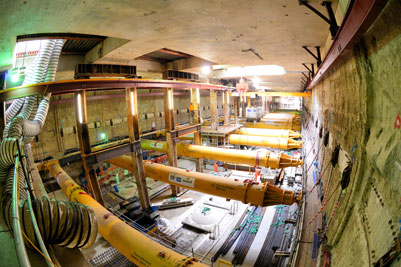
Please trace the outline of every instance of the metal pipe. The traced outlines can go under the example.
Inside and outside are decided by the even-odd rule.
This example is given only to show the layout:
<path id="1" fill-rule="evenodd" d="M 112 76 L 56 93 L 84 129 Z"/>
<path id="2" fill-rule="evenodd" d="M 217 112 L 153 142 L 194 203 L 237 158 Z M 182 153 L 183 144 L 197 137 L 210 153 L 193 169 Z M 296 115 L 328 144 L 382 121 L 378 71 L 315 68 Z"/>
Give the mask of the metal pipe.
<path id="1" fill-rule="evenodd" d="M 258 136 L 271 137 L 292 138 L 301 138 L 301 133 L 290 130 L 269 129 L 246 128 L 245 128 L 240 128 L 242 129 L 239 129 L 238 133 L 242 135 Z"/>
<path id="2" fill-rule="evenodd" d="M 268 183 L 253 183 L 247 180 L 243 181 L 236 179 L 232 179 L 201 173 L 191 171 L 146 161 L 144 163 L 145 175 L 150 178 L 170 184 L 196 191 L 221 197 L 228 199 L 232 199 L 237 200 L 254 205 L 265 206 L 276 205 L 280 204 L 291 205 L 297 201 L 294 191 L 284 190 Z M 107 161 L 108 162 L 132 172 L 132 158 L 128 156 L 121 156 Z"/>
<path id="3" fill-rule="evenodd" d="M 18 155 L 16 158 L 14 170 L 13 188 L 12 199 L 12 215 L 13 229 L 14 243 L 18 259 L 19 265 L 22 266 L 31 266 L 27 253 L 24 242 L 21 229 L 19 209 L 18 203 L 19 201 L 18 197 L 19 185 L 19 172 L 18 170 L 20 163 Z"/>
<path id="4" fill-rule="evenodd" d="M 236 134 L 231 134 L 229 137 L 229 143 L 232 144 L 237 145 L 260 146 L 264 147 L 277 148 L 285 150 L 298 148 L 302 148 L 302 141 L 295 141 L 294 139 L 288 138 L 269 137 L 257 136 L 240 135 Z"/>
<path id="5" fill-rule="evenodd" d="M 50 172 L 56 179 L 61 188 L 69 199 L 91 207 L 95 212 L 97 218 L 99 233 L 114 247 L 122 254 L 135 264 L 139 266 L 151 266 L 182 267 L 186 266 L 197 267 L 206 266 L 198 261 L 196 258 L 184 256 L 152 240 L 130 226 L 111 213 L 96 201 L 89 195 L 77 184 L 70 178 L 60 166 L 58 161 L 48 162 L 47 166 Z"/>
<path id="6" fill-rule="evenodd" d="M 177 155 L 193 158 L 204 158 L 219 161 L 250 165 L 253 166 L 258 166 L 274 168 L 296 167 L 302 164 L 302 160 L 291 157 L 285 154 L 281 154 L 269 152 L 247 151 L 243 150 L 229 149 L 196 145 L 177 143 Z M 143 150 L 152 150 L 162 152 L 167 152 L 167 143 L 162 141 L 155 141 L 143 139 L 141 141 L 141 146 Z"/>

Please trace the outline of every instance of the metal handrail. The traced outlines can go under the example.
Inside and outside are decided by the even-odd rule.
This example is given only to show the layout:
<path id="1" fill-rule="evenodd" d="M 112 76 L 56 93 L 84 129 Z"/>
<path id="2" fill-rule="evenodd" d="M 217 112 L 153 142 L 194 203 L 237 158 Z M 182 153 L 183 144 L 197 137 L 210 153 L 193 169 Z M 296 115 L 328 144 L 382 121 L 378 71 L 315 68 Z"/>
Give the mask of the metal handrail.
<path id="1" fill-rule="evenodd" d="M 19 201 L 18 197 L 19 185 L 19 174 L 18 170 L 20 163 L 20 155 L 17 153 L 15 161 L 14 178 L 13 182 L 12 201 L 12 221 L 13 229 L 14 243 L 17 255 L 18 261 L 20 266 L 31 266 L 27 253 L 24 241 L 23 239 L 19 213 L 19 204 L 18 206 Z"/>

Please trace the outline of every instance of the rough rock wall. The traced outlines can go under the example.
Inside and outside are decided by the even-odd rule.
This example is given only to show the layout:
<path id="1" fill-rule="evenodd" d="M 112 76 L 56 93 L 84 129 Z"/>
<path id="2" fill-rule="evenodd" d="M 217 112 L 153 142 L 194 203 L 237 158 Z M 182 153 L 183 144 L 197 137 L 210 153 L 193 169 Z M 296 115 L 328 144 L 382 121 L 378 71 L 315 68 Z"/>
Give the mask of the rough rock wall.
<path id="1" fill-rule="evenodd" d="M 334 168 L 329 187 L 330 168 L 325 174 L 322 181 L 324 190 L 328 189 L 327 198 L 332 195 L 324 210 L 329 220 L 338 200 L 338 208 L 327 230 L 327 244 L 332 247 L 332 266 L 371 266 L 393 246 L 395 237 L 401 234 L 401 87 L 401 18 L 400 14 L 401 2 L 393 0 L 388 2 L 382 13 L 345 59 L 335 66 L 327 76 L 314 88 L 312 98 L 304 99 L 304 122 L 305 136 L 309 136 L 309 144 L 314 144 L 315 152 L 321 147 L 318 157 L 319 164 L 326 165 L 334 148 L 340 146 L 340 163 Z M 352 162 L 352 170 L 348 187 L 342 190 L 339 185 L 346 162 Z M 328 146 L 321 145 L 327 131 L 331 134 Z M 308 167 L 311 163 L 312 155 L 305 160 Z M 392 266 L 400 266 L 400 258 Z M 319 129 L 322 128 L 323 138 L 319 137 Z M 324 152 L 326 160 L 321 163 Z"/>

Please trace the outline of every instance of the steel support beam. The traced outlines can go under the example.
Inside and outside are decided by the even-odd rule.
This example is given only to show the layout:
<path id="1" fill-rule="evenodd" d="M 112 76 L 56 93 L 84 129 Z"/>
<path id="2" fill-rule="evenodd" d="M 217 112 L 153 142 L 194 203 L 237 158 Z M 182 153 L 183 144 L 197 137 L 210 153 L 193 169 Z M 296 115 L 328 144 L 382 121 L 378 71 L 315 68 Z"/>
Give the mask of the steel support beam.
<path id="1" fill-rule="evenodd" d="M 104 206 L 104 201 L 101 192 L 100 185 L 99 185 L 94 167 L 92 165 L 88 166 L 85 159 L 87 156 L 91 154 L 91 150 L 89 132 L 87 114 L 86 95 L 86 91 L 83 91 L 75 93 L 75 104 L 76 122 L 81 155 L 84 160 L 82 162 L 86 178 L 88 182 L 89 189 L 97 202 Z"/>
<path id="2" fill-rule="evenodd" d="M 246 118 L 246 97 L 247 96 L 243 95 L 239 98 L 241 98 L 241 106 L 242 112 L 241 117 L 244 121 Z"/>
<path id="3" fill-rule="evenodd" d="M 224 125 L 227 126 L 230 124 L 230 93 L 227 89 L 227 91 L 223 91 L 223 96 L 224 114 Z"/>
<path id="4" fill-rule="evenodd" d="M 194 125 L 199 125 L 201 121 L 200 120 L 201 116 L 200 115 L 201 106 L 200 105 L 200 96 L 199 89 L 194 87 L 191 91 L 191 101 L 194 106 L 193 118 L 192 123 Z M 202 145 L 202 135 L 200 129 L 194 133 L 194 141 L 195 145 Z M 203 158 L 199 158 L 196 162 L 196 171 L 199 172 L 203 172 Z"/>
<path id="5" fill-rule="evenodd" d="M 146 179 L 144 171 L 142 151 L 140 143 L 140 135 L 139 122 L 138 109 L 137 92 L 137 88 L 126 88 L 126 110 L 128 126 L 129 138 L 130 143 L 132 147 L 131 157 L 133 158 L 132 164 L 133 170 L 133 174 L 135 178 L 136 182 L 138 195 L 140 200 L 140 204 L 143 211 L 147 211 L 151 209 L 151 205 L 146 183 Z"/>
<path id="6" fill-rule="evenodd" d="M 238 96 L 234 96 L 234 110 L 235 122 L 238 123 L 239 115 L 239 98 Z"/>
<path id="7" fill-rule="evenodd" d="M 311 96 L 310 92 L 248 92 L 245 94 L 251 96 L 249 95 L 267 96 L 288 96 L 305 97 L 311 97 Z"/>
<path id="8" fill-rule="evenodd" d="M 166 138 L 167 146 L 167 150 L 169 165 L 173 167 L 177 167 L 178 163 L 177 162 L 177 152 L 175 134 L 174 108 L 174 103 L 173 88 L 164 88 L 164 104 L 165 120 Z M 172 195 L 176 197 L 179 192 L 179 188 L 171 184 Z"/>
<path id="9" fill-rule="evenodd" d="M 211 89 L 210 92 L 210 100 L 211 118 L 211 127 L 217 127 L 218 125 L 217 116 L 218 118 L 217 109 L 217 95 L 216 91 Z"/>

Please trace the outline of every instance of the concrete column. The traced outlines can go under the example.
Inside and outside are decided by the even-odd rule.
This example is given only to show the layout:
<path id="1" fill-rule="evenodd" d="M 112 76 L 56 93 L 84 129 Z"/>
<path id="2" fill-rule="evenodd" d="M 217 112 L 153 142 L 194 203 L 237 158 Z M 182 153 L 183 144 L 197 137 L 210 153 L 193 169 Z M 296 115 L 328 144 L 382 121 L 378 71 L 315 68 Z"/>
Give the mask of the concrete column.
<path id="1" fill-rule="evenodd" d="M 164 101 L 165 121 L 166 137 L 168 157 L 169 165 L 173 167 L 177 167 L 177 155 L 176 140 L 173 135 L 175 132 L 174 109 L 174 103 L 173 88 L 164 88 Z M 173 196 L 177 196 L 179 192 L 179 188 L 172 185 L 171 188 Z"/>
<path id="2" fill-rule="evenodd" d="M 88 123 L 87 114 L 86 95 L 86 91 L 82 91 L 75 94 L 75 101 L 76 121 L 78 137 L 81 153 L 83 166 L 86 178 L 88 182 L 90 192 L 94 197 L 97 202 L 104 206 L 104 201 L 101 192 L 100 186 L 97 179 L 96 173 L 93 167 L 86 164 L 86 156 L 91 154 L 90 140 L 89 135 Z"/>
<path id="3" fill-rule="evenodd" d="M 148 193 L 146 182 L 146 177 L 144 171 L 142 151 L 140 143 L 140 134 L 138 113 L 137 92 L 137 88 L 126 88 L 126 110 L 128 125 L 129 139 L 133 147 L 133 151 L 131 155 L 133 159 L 132 163 L 133 167 L 133 174 L 135 178 L 136 182 L 138 195 L 140 200 L 140 204 L 143 211 L 151 210 L 151 204 L 150 199 Z"/>
<path id="4" fill-rule="evenodd" d="M 192 123 L 195 124 L 199 124 L 200 122 L 200 108 L 201 110 L 200 101 L 200 93 L 199 88 L 192 88 L 191 91 L 191 101 L 194 106 L 194 111 Z M 202 145 L 202 138 L 201 131 L 198 131 L 194 133 L 194 141 L 195 145 Z M 203 172 L 203 160 L 204 159 L 200 158 L 196 161 L 196 171 L 199 172 Z"/>
<path id="5" fill-rule="evenodd" d="M 218 126 L 217 115 L 217 95 L 215 90 L 210 90 L 210 100 L 211 118 L 211 125 L 212 127 L 216 127 Z"/>
<path id="6" fill-rule="evenodd" d="M 230 97 L 229 93 L 231 93 L 227 90 L 225 90 L 224 92 L 223 90 L 223 95 L 224 113 L 224 126 L 229 126 L 230 122 Z"/>

